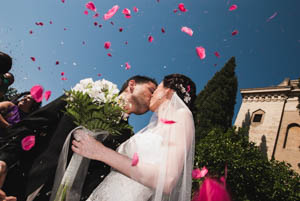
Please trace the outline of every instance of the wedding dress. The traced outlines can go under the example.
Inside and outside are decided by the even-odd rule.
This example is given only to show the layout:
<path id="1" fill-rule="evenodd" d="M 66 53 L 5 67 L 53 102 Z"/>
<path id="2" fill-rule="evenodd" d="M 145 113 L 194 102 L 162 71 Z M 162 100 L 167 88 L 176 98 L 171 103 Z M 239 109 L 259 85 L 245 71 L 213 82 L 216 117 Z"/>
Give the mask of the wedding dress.
<path id="1" fill-rule="evenodd" d="M 194 124 L 193 117 L 191 112 L 175 92 L 170 100 L 163 104 L 159 107 L 158 111 L 154 113 L 148 125 L 122 144 L 120 146 L 117 151 L 122 154 L 132 158 L 136 152 L 139 158 L 138 164 L 132 168 L 132 175 L 128 177 L 113 169 L 109 175 L 105 178 L 93 192 L 87 201 L 176 201 L 186 201 L 190 200 L 192 183 L 191 174 L 193 166 L 194 146 Z M 142 184 L 151 184 L 151 187 L 144 185 Z M 172 185 L 166 185 L 167 182 Z M 172 186 L 167 188 L 165 186 Z"/>

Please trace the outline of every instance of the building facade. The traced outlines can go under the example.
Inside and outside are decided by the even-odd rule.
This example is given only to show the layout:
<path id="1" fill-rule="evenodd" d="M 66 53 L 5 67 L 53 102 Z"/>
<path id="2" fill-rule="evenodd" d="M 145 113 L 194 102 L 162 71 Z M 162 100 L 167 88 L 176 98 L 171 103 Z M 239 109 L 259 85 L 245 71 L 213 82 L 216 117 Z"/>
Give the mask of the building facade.
<path id="1" fill-rule="evenodd" d="M 242 96 L 242 103 L 234 125 L 238 127 L 249 126 L 248 136 L 249 134 L 249 140 L 255 142 L 256 144 L 269 159 L 274 158 L 280 161 L 284 161 L 290 163 L 296 172 L 300 173 L 300 116 L 299 109 L 297 109 L 298 101 L 298 95 L 300 94 L 300 90 L 298 87 L 298 80 L 291 80 L 287 77 L 282 83 L 277 86 L 258 88 L 241 89 L 240 92 Z"/>

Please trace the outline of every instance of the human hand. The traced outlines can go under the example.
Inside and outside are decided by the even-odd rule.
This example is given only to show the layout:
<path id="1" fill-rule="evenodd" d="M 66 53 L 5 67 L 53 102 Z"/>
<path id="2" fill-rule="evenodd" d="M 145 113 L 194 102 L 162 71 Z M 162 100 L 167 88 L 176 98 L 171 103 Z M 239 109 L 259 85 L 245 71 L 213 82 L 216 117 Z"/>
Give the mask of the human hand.
<path id="1" fill-rule="evenodd" d="M 76 139 L 72 141 L 72 150 L 76 153 L 84 157 L 95 160 L 101 160 L 100 156 L 101 157 L 104 147 L 105 149 L 104 145 L 96 140 L 91 136 L 86 133 L 82 130 L 76 130 L 74 133 L 74 138 Z"/>
<path id="2" fill-rule="evenodd" d="M 0 201 L 17 201 L 17 198 L 13 196 L 6 196 L 6 193 L 0 189 Z"/>

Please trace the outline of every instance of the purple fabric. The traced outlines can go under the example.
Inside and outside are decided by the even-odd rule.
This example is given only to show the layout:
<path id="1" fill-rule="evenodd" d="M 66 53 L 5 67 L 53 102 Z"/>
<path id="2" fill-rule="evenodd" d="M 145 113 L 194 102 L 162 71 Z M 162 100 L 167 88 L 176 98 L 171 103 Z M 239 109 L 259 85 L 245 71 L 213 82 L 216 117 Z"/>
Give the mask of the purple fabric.
<path id="1" fill-rule="evenodd" d="M 15 106 L 10 107 L 8 110 L 6 121 L 10 124 L 14 124 L 18 123 L 21 119 L 19 109 L 17 105 L 13 105 Z"/>

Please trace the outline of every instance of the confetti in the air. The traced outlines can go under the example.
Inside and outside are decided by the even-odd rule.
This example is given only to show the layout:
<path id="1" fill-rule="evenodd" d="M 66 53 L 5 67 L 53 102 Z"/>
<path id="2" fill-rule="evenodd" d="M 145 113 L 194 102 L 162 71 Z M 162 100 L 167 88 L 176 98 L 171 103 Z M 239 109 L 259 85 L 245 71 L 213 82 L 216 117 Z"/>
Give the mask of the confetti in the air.
<path id="1" fill-rule="evenodd" d="M 30 58 L 33 62 L 36 61 L 35 57 L 30 57 Z"/>
<path id="2" fill-rule="evenodd" d="M 42 86 L 40 85 L 36 85 L 32 87 L 30 91 L 30 94 L 35 101 L 37 102 L 41 102 L 43 98 L 43 90 L 44 90 Z"/>
<path id="3" fill-rule="evenodd" d="M 105 14 L 104 15 L 103 19 L 104 17 L 104 20 L 107 20 L 114 16 L 117 11 L 118 11 L 119 7 L 120 6 L 116 5 L 114 6 Z"/>
<path id="4" fill-rule="evenodd" d="M 84 12 L 85 15 L 88 15 L 88 11 L 86 9 Z"/>
<path id="5" fill-rule="evenodd" d="M 178 5 L 178 9 L 183 12 L 186 12 L 187 10 L 184 5 L 185 4 L 181 3 Z"/>
<path id="6" fill-rule="evenodd" d="M 139 160 L 138 154 L 135 152 L 132 159 L 132 164 L 130 165 L 135 166 L 138 164 Z"/>
<path id="7" fill-rule="evenodd" d="M 58 65 L 59 65 L 59 61 L 56 61 L 55 64 Z"/>
<path id="8" fill-rule="evenodd" d="M 125 64 L 125 69 L 128 70 L 132 67 L 131 66 L 127 61 Z"/>
<path id="9" fill-rule="evenodd" d="M 204 49 L 201 45 L 200 47 L 196 47 L 196 52 L 199 57 L 201 60 L 205 58 L 206 57 L 205 48 Z"/>
<path id="10" fill-rule="evenodd" d="M 124 8 L 122 12 L 125 16 L 127 19 L 131 18 L 131 12 L 128 8 Z"/>
<path id="11" fill-rule="evenodd" d="M 163 28 L 161 28 L 161 32 L 164 33 L 165 33 L 165 29 Z"/>
<path id="12" fill-rule="evenodd" d="M 192 178 L 195 179 L 199 179 L 203 177 L 208 173 L 208 169 L 204 166 L 201 170 L 198 168 L 193 170 L 192 173 Z"/>
<path id="13" fill-rule="evenodd" d="M 237 9 L 238 8 L 236 4 L 234 4 L 230 6 L 229 11 L 233 11 Z"/>
<path id="14" fill-rule="evenodd" d="M 99 77 L 103 75 L 100 73 L 97 74 L 98 78 Z"/>
<path id="15" fill-rule="evenodd" d="M 94 26 L 97 26 L 98 24 L 98 22 L 94 22 Z"/>
<path id="16" fill-rule="evenodd" d="M 50 97 L 52 92 L 50 91 L 46 91 L 44 94 L 45 99 L 47 102 Z"/>
<path id="17" fill-rule="evenodd" d="M 134 6 L 133 8 L 134 12 L 138 12 L 140 10 L 138 8 Z"/>
<path id="18" fill-rule="evenodd" d="M 89 3 L 85 3 L 87 4 L 85 5 L 87 9 L 91 10 L 95 12 L 96 12 L 96 8 L 93 2 L 87 2 Z"/>
<path id="19" fill-rule="evenodd" d="M 123 28 L 121 26 L 119 29 L 119 32 L 122 32 L 123 30 Z"/>
<path id="20" fill-rule="evenodd" d="M 95 18 L 99 17 L 99 13 L 97 13 L 93 15 L 93 18 Z"/>
<path id="21" fill-rule="evenodd" d="M 153 42 L 154 38 L 150 35 L 148 38 L 149 43 L 150 42 Z"/>
<path id="22" fill-rule="evenodd" d="M 110 53 L 106 54 L 110 57 L 112 57 L 112 54 Z"/>
<path id="23" fill-rule="evenodd" d="M 181 30 L 181 31 L 186 33 L 187 34 L 191 36 L 193 35 L 193 30 L 190 28 L 186 27 L 182 27 Z"/>
<path id="24" fill-rule="evenodd" d="M 176 13 L 179 11 L 176 9 L 174 9 L 173 12 Z"/>
<path id="25" fill-rule="evenodd" d="M 238 34 L 239 33 L 238 30 L 234 30 L 232 33 L 232 36 L 234 36 Z"/>
<path id="26" fill-rule="evenodd" d="M 66 81 L 68 79 L 66 77 L 62 77 L 61 80 Z"/>
<path id="27" fill-rule="evenodd" d="M 268 22 L 277 16 L 278 13 L 276 11 L 274 14 L 267 19 L 267 23 Z"/>
<path id="28" fill-rule="evenodd" d="M 64 76 L 65 73 L 63 72 L 61 72 L 61 76 Z"/>
<path id="29" fill-rule="evenodd" d="M 61 0 L 62 3 L 65 3 L 65 0 Z"/>
<path id="30" fill-rule="evenodd" d="M 221 55 L 217 52 L 213 53 L 215 54 L 215 56 L 219 58 L 220 56 Z"/>
<path id="31" fill-rule="evenodd" d="M 111 45 L 112 44 L 108 41 L 104 43 L 104 47 L 105 49 L 109 49 Z"/>
<path id="32" fill-rule="evenodd" d="M 31 30 L 28 32 L 31 34 L 33 34 L 33 31 Z"/>
<path id="33" fill-rule="evenodd" d="M 23 138 L 21 142 L 22 146 L 22 149 L 26 151 L 28 151 L 34 147 L 35 143 L 35 136 L 33 135 L 29 136 L 27 136 Z"/>

